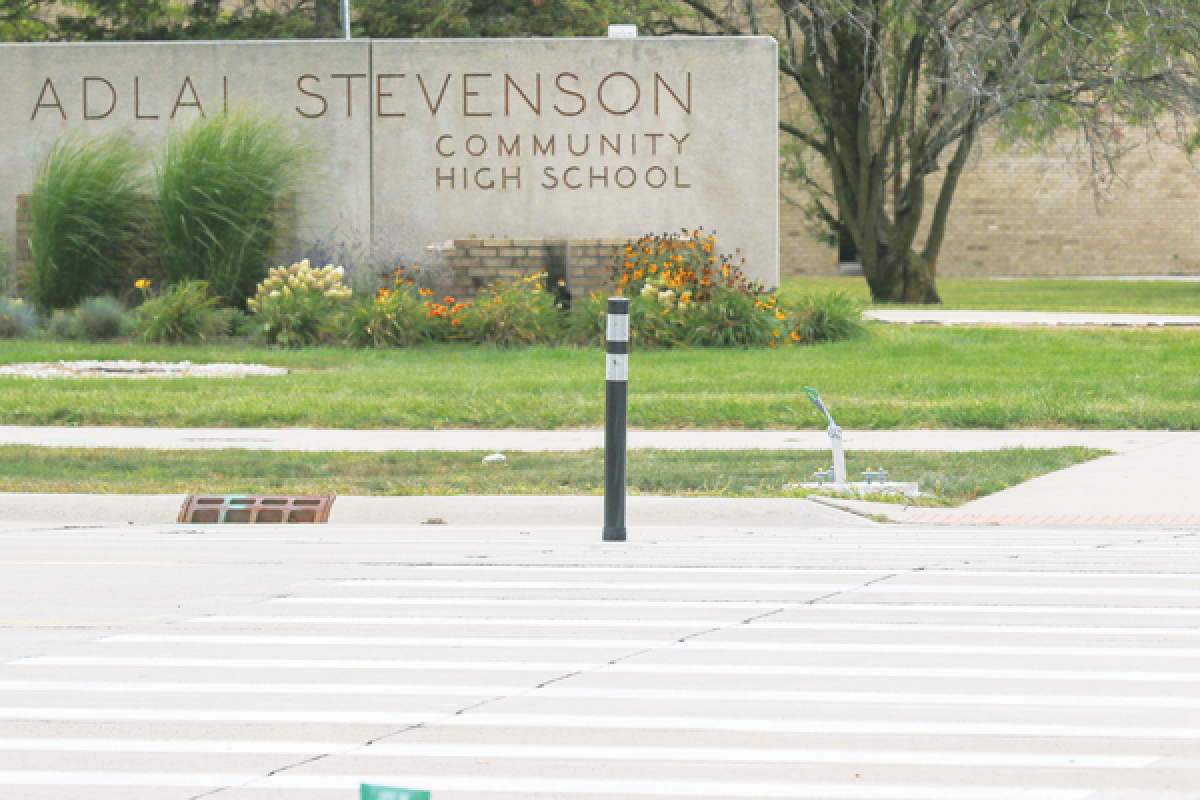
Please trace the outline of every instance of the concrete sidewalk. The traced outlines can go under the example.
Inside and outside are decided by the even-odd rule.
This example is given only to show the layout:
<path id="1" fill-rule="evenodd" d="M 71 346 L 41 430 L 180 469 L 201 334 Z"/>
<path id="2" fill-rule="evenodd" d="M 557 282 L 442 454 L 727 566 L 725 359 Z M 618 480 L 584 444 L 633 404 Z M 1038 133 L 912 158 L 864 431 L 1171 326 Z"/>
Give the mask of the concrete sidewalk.
<path id="1" fill-rule="evenodd" d="M 432 496 L 340 496 L 333 502 L 329 525 L 428 525 L 432 535 L 450 526 L 535 529 L 547 526 L 568 527 L 591 527 L 600 532 L 604 519 L 602 495 L 506 495 L 502 496 L 440 495 Z M 627 498 L 627 517 L 637 526 L 747 529 L 797 527 L 859 527 L 872 524 L 853 514 L 806 499 L 631 496 Z M 174 523 L 187 496 L 180 494 L 148 495 L 115 495 L 0 493 L 0 531 L 39 528 L 100 528 L 127 525 L 161 525 Z"/>
<path id="2" fill-rule="evenodd" d="M 1144 314 L 1093 312 L 1060 312 L 927 309 L 875 309 L 864 312 L 864 319 L 897 324 L 925 324 L 949 326 L 985 326 L 1008 327 L 1045 326 L 1064 327 L 1078 326 L 1095 327 L 1200 327 L 1200 315 Z"/>
<path id="3" fill-rule="evenodd" d="M 960 452 L 1018 447 L 1041 448 L 1080 446 L 1111 450 L 1114 454 L 1039 478 L 954 509 L 908 509 L 892 504 L 832 501 L 833 505 L 861 516 L 840 518 L 847 524 L 867 524 L 862 516 L 936 525 L 1038 524 L 1079 525 L 1200 526 L 1200 496 L 1195 476 L 1200 474 L 1200 432 L 1030 430 L 940 431 L 848 431 L 845 435 L 847 450 Z M 0 443 L 54 446 L 177 449 L 230 448 L 321 451 L 456 450 L 528 452 L 593 449 L 603 447 L 603 431 L 452 430 L 448 431 L 367 431 L 279 429 L 0 428 Z M 599 516 L 599 497 L 523 496 L 468 498 L 460 497 L 338 498 L 332 521 L 359 524 L 418 524 L 432 517 L 466 525 L 581 524 Z M 0 495 L 0 523 L 74 525 L 167 523 L 174 519 L 184 497 L 33 495 Z M 839 513 L 814 501 L 704 498 L 630 498 L 630 512 L 648 524 L 834 525 Z M 630 431 L 631 448 L 696 449 L 826 449 L 829 443 L 822 431 Z"/>
<path id="4" fill-rule="evenodd" d="M 553 430 L 345 430 L 290 428 L 138 428 L 128 427 L 0 426 L 0 443 L 60 447 L 105 447 L 167 449 L 236 449 L 370 452 L 423 450 L 513 452 L 572 451 L 603 448 L 603 429 Z M 1132 430 L 845 430 L 844 439 L 847 450 L 918 450 L 956 452 L 1024 447 L 1041 448 L 1081 446 L 1123 453 L 1169 442 L 1189 442 L 1200 452 L 1200 433 Z M 756 431 L 722 430 L 634 430 L 628 431 L 630 449 L 714 450 L 765 449 L 821 450 L 829 447 L 828 435 L 822 430 L 776 430 Z"/>

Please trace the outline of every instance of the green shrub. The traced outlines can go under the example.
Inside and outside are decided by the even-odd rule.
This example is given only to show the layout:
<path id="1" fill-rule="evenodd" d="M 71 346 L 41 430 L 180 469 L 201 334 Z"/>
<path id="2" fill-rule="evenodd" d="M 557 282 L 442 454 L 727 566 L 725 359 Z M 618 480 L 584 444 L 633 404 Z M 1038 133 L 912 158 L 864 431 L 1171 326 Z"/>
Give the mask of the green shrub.
<path id="1" fill-rule="evenodd" d="M 399 286 L 393 289 L 381 289 L 373 299 L 360 301 L 350 313 L 347 325 L 347 340 L 353 345 L 366 347 L 405 347 L 428 341 L 434 337 L 433 326 L 428 307 L 422 299 L 407 286 Z"/>
<path id="2" fill-rule="evenodd" d="M 773 298 L 760 299 L 754 295 L 734 290 L 717 289 L 707 302 L 679 303 L 678 313 L 681 318 L 684 342 L 689 345 L 716 347 L 753 347 L 778 346 L 786 316 L 777 306 Z"/>
<path id="3" fill-rule="evenodd" d="M 7 339 L 24 338 L 37 326 L 37 313 L 20 299 L 0 298 L 0 339 Z"/>
<path id="4" fill-rule="evenodd" d="M 804 298 L 793 311 L 795 320 L 790 337 L 792 341 L 801 344 L 809 344 L 838 341 L 862 335 L 866 330 L 862 317 L 862 306 L 844 290 L 836 290 L 823 294 L 812 294 Z"/>
<path id="5" fill-rule="evenodd" d="M 46 334 L 50 339 L 66 341 L 79 341 L 86 338 L 79 317 L 75 313 L 59 309 L 54 311 L 50 317 L 46 320 L 45 327 Z"/>
<path id="6" fill-rule="evenodd" d="M 630 339 L 646 348 L 684 346 L 747 347 L 779 346 L 786 317 L 773 296 L 766 295 L 761 285 L 746 278 L 739 263 L 729 256 L 716 254 L 716 236 L 686 230 L 680 235 L 647 236 L 615 252 L 617 259 L 612 271 L 613 280 L 619 289 L 630 297 Z M 593 314 L 603 312 L 602 308 L 585 303 Z M 585 325 L 577 322 L 576 330 Z"/>
<path id="7" fill-rule="evenodd" d="M 134 311 L 134 334 L 144 341 L 156 343 L 192 343 L 204 340 L 220 332 L 223 322 L 223 316 L 217 307 L 217 299 L 208 295 L 208 283 L 201 281 L 186 281 L 169 287 L 157 295 L 147 288 L 142 288 L 147 294 L 145 301 Z"/>
<path id="8" fill-rule="evenodd" d="M 79 327 L 84 337 L 90 340 L 104 340 L 113 339 L 126 335 L 131 327 L 131 321 L 128 314 L 122 304 L 111 296 L 88 297 L 73 313 L 79 320 Z"/>
<path id="9" fill-rule="evenodd" d="M 342 268 L 329 265 L 320 269 L 312 268 L 306 260 L 289 266 L 271 269 L 267 279 L 258 286 L 256 294 L 248 303 L 248 309 L 257 315 L 267 343 L 291 347 L 298 347 L 333 340 L 338 333 L 347 299 L 352 296 L 352 290 L 340 282 L 345 272 Z"/>
<path id="10" fill-rule="evenodd" d="M 33 300 L 43 309 L 72 308 L 86 297 L 114 293 L 128 286 L 132 272 L 138 268 L 137 244 L 144 240 L 149 208 L 141 171 L 144 161 L 142 149 L 128 135 L 113 135 L 89 139 L 74 134 L 58 140 L 37 169 L 31 200 L 32 226 L 30 240 L 33 262 L 30 281 Z"/>
<path id="11" fill-rule="evenodd" d="M 586 346 L 601 346 L 605 343 L 606 329 L 605 319 L 607 304 L 607 298 L 603 292 L 594 291 L 582 298 L 573 298 L 570 312 L 566 323 L 568 340 L 573 343 Z"/>
<path id="12" fill-rule="evenodd" d="M 256 117 L 245 111 L 216 115 L 171 136 L 157 176 L 160 202 L 164 268 L 170 281 L 200 280 L 209 283 L 215 293 L 240 307 L 254 294 L 255 285 L 265 278 L 277 240 L 273 212 L 280 198 L 298 187 L 311 160 L 309 148 L 279 120 Z"/>
<path id="13" fill-rule="evenodd" d="M 546 273 L 540 273 L 511 281 L 499 281 L 480 291 L 475 303 L 463 309 L 461 320 L 464 334 L 469 340 L 504 347 L 518 347 L 557 342 L 564 329 L 564 313 L 558 308 L 554 295 L 545 290 Z"/>

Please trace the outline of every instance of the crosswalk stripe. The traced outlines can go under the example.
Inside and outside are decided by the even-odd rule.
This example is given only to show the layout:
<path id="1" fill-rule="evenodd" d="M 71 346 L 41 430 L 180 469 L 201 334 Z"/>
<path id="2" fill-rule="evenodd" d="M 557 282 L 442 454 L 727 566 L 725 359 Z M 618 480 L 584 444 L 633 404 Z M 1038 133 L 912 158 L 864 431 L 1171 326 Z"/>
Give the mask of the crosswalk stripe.
<path id="1" fill-rule="evenodd" d="M 1087 725 L 995 723 L 952 723 L 890 720 L 768 719 L 710 717 L 679 717 L 572 715 L 551 715 L 479 713 L 439 719 L 438 725 L 462 727 L 573 728 L 621 730 L 712 730 L 746 732 L 813 734 L 825 736 L 842 734 L 857 735 L 1035 737 L 1193 740 L 1200 739 L 1200 727 L 1091 726 Z"/>
<path id="2" fill-rule="evenodd" d="M 393 712 L 249 711 L 238 709 L 31 708 L 0 708 L 0 720 L 191 722 L 298 723 L 382 725 L 424 725 L 457 727 L 570 728 L 624 730 L 694 730 L 828 735 L 1034 737 L 1192 740 L 1200 739 L 1200 727 L 1165 727 L 998 723 L 948 723 L 892 720 L 768 719 L 721 717 L 695 717 L 548 715 L 486 713 L 449 715 L 444 712 Z"/>
<path id="3" fill-rule="evenodd" d="M 291 723 L 352 724 L 407 726 L 428 723 L 443 715 L 435 712 L 361 712 L 275 711 L 248 711 L 240 709 L 140 709 L 118 708 L 27 708 L 0 708 L 0 719 L 14 720 L 127 721 L 159 722 L 164 721 L 200 722 Z"/>
<path id="4" fill-rule="evenodd" d="M 1055 605 L 880 603 L 757 601 L 737 602 L 714 600 L 710 601 L 624 600 L 586 600 L 555 598 L 554 607 L 607 609 L 611 608 L 664 609 L 730 609 L 769 610 L 775 608 L 798 608 L 806 612 L 839 611 L 950 613 L 1157 616 L 1200 616 L 1200 607 L 1158 606 L 1061 606 Z M 283 597 L 269 599 L 269 603 L 306 605 L 393 606 L 487 606 L 546 608 L 546 599 L 475 597 Z"/>
<path id="5" fill-rule="evenodd" d="M 184 668 L 226 669 L 311 670 L 333 671 L 348 670 L 380 670 L 542 672 L 562 673 L 602 667 L 601 672 L 638 674 L 767 676 L 961 678 L 994 680 L 1196 683 L 1200 681 L 1200 672 L 1003 669 L 922 667 L 863 667 L 846 665 L 824 666 L 783 666 L 700 664 L 654 664 L 626 662 L 598 665 L 594 662 L 536 662 L 483 660 L 479 661 L 442 661 L 363 659 L 255 659 L 144 657 L 140 658 L 35 656 L 16 659 L 7 663 L 14 666 L 126 667 L 175 669 Z"/>
<path id="6" fill-rule="evenodd" d="M 371 588 L 389 587 L 400 588 L 447 588 L 521 590 L 595 590 L 618 589 L 622 590 L 735 591 L 853 591 L 877 594 L 988 594 L 1048 596 L 1103 596 L 1200 597 L 1200 589 L 1141 587 L 1075 587 L 1009 586 L 984 584 L 962 585 L 919 585 L 884 582 L 867 584 L 857 583 L 750 583 L 618 581 L 540 581 L 399 579 L 357 579 L 333 581 L 336 586 Z"/>
<path id="7" fill-rule="evenodd" d="M 314 605 L 417 605 L 442 606 L 447 605 L 525 607 L 546 608 L 546 599 L 491 598 L 486 596 L 468 597 L 289 597 L 271 598 L 268 603 Z M 727 609 L 768 610 L 785 604 L 777 601 L 729 601 L 725 600 L 679 601 L 582 600 L 565 598 L 555 598 L 554 607 L 587 608 L 694 609 L 718 610 Z M 1200 608 L 1195 612 L 1200 616 Z"/>
<path id="8" fill-rule="evenodd" d="M 609 573 L 726 574 L 747 575 L 751 574 L 792 575 L 824 574 L 837 575 L 895 575 L 918 576 L 1001 577 L 1094 579 L 1095 574 L 1076 571 L 1055 571 L 1032 568 L 1024 570 L 980 570 L 946 568 L 931 566 L 918 569 L 879 569 L 788 567 L 770 567 L 754 565 L 732 567 L 699 565 L 671 566 L 633 564 L 598 565 L 498 564 L 444 564 L 415 563 L 395 565 L 399 568 L 419 572 L 452 572 L 496 574 L 518 572 L 564 573 Z M 1118 571 L 1106 570 L 1100 576 L 1107 580 L 1115 578 L 1157 581 L 1167 578 L 1186 579 L 1190 577 L 1186 572 L 1136 571 Z"/>
<path id="9" fill-rule="evenodd" d="M 715 700 L 817 704 L 851 704 L 856 705 L 921 704 L 945 706 L 1020 706 L 1098 708 L 1200 708 L 1200 698 L 1093 695 L 903 692 L 885 692 L 683 689 L 569 688 L 561 687 L 415 684 L 241 683 L 11 681 L 0 681 L 0 692 L 28 693 L 33 692 L 146 694 L 236 694 L 314 696 L 405 696 L 426 697 L 445 696 L 498 697 L 518 695 L 541 698 L 620 699 L 652 701 Z"/>
<path id="10" fill-rule="evenodd" d="M 985 655 L 1071 655 L 1107 657 L 1200 658 L 1200 649 L 1132 647 L 1015 646 L 997 645 L 908 645 L 799 642 L 793 643 L 750 641 L 713 642 L 692 639 L 684 641 L 665 639 L 653 640 L 473 637 L 387 637 L 254 635 L 126 634 L 119 634 L 99 639 L 105 643 L 148 644 L 210 644 L 318 646 L 467 647 L 494 648 L 649 649 L 669 646 L 692 651 L 871 653 L 907 653 Z"/>
<path id="11" fill-rule="evenodd" d="M 1137 769 L 1149 766 L 1160 758 L 1156 755 L 1078 754 L 957 751 L 768 749 L 740 747 L 655 747 L 388 743 L 281 741 L 50 739 L 0 739 L 0 752 L 57 752 L 316 755 L 334 753 L 357 756 L 388 757 L 545 760 L 670 761 L 817 764 L 884 764 L 909 765 Z"/>
<path id="12" fill-rule="evenodd" d="M 438 627 L 483 626 L 561 627 L 578 628 L 705 628 L 720 627 L 739 622 L 738 618 L 724 619 L 600 619 L 531 619 L 496 617 L 442 617 L 430 618 L 408 617 L 345 617 L 213 615 L 193 619 L 188 622 L 219 624 L 287 625 L 374 626 L 433 626 Z"/>
<path id="13" fill-rule="evenodd" d="M 338 586 L 362 588 L 432 588 L 526 590 L 623 590 L 653 591 L 666 590 L 697 591 L 787 591 L 820 592 L 854 590 L 861 588 L 862 583 L 736 583 L 589 581 L 503 581 L 457 580 L 389 579 L 355 579 L 333 582 Z"/>
<path id="14" fill-rule="evenodd" d="M 345 617 L 299 616 L 213 615 L 195 618 L 191 622 L 218 624 L 365 626 L 422 626 L 452 627 L 471 626 L 601 628 L 674 628 L 685 627 L 708 628 L 728 626 L 738 620 L 692 619 L 555 619 L 498 617 Z M 1137 628 L 994 625 L 965 625 L 918 623 L 808 623 L 756 620 L 745 624 L 746 629 L 757 630 L 835 631 L 860 632 L 1032 634 L 1073 635 L 1200 636 L 1200 628 L 1141 627 Z"/>
<path id="15" fill-rule="evenodd" d="M 701 797 L 824 798 L 831 800 L 1083 800 L 1096 790 L 1029 787 L 1004 787 L 969 785 L 951 786 L 888 784 L 784 783 L 673 781 L 442 776 L 438 775 L 377 775 L 359 776 L 274 774 L 266 777 L 243 774 L 78 772 L 32 772 L 0 771 L 0 785 L 225 787 L 240 786 L 247 789 L 298 790 L 357 790 L 360 784 L 415 787 L 427 790 L 518 794 L 547 793 Z"/>

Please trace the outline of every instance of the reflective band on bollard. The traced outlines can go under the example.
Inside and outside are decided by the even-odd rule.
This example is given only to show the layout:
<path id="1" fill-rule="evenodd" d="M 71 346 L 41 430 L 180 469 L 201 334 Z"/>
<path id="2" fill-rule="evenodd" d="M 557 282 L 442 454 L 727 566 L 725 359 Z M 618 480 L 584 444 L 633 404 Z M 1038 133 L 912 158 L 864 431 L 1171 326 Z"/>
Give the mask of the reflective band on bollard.
<path id="1" fill-rule="evenodd" d="M 608 298 L 606 336 L 606 404 L 605 427 L 605 488 L 603 541 L 626 541 L 625 503 L 626 499 L 626 447 L 629 332 L 629 299 L 624 297 Z"/>

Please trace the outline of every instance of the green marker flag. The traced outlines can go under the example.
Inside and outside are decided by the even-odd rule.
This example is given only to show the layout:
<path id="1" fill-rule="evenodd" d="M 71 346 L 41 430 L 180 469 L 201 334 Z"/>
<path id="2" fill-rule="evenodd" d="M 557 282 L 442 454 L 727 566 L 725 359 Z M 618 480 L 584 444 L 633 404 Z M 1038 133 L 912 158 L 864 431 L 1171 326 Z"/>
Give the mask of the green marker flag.
<path id="1" fill-rule="evenodd" d="M 422 790 L 405 789 L 362 784 L 361 789 L 361 800 L 431 800 L 431 792 Z"/>

